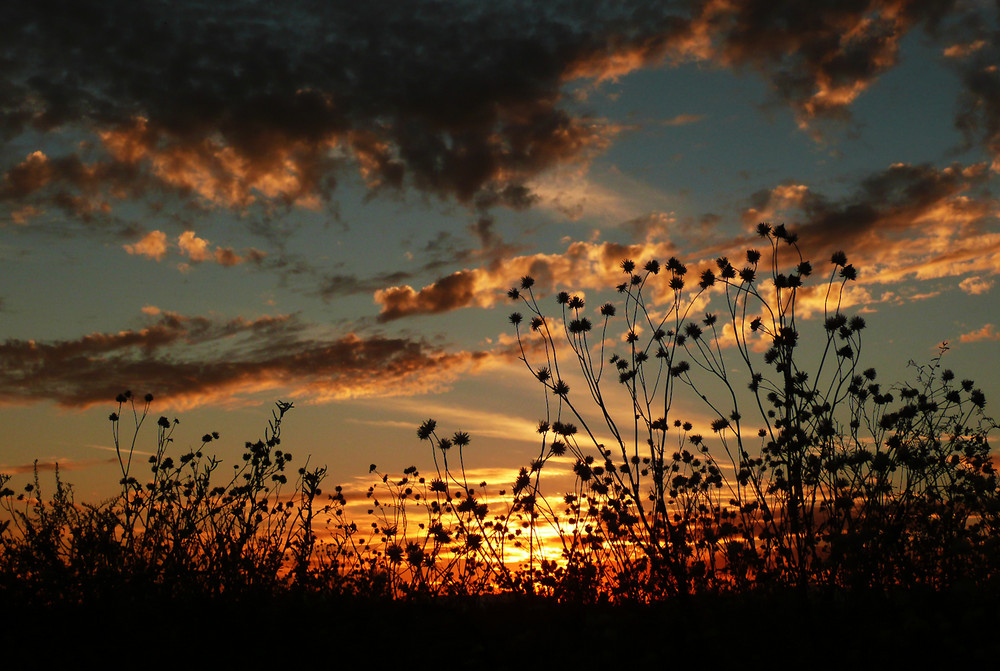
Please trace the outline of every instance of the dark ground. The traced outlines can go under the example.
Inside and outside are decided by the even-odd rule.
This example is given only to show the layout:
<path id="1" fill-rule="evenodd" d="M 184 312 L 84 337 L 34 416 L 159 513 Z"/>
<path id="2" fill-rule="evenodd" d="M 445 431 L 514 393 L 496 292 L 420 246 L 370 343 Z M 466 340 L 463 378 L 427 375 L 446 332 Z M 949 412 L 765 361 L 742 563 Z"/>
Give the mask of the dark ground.
<path id="1" fill-rule="evenodd" d="M 134 667 L 234 668 L 237 664 L 332 668 L 346 665 L 379 668 L 506 669 L 565 668 L 568 664 L 619 669 L 668 668 L 676 664 L 717 665 L 760 662 L 775 667 L 897 668 L 902 664 L 947 660 L 948 669 L 960 664 L 983 664 L 992 669 L 1000 658 L 1000 601 L 985 593 L 921 593 L 910 591 L 891 595 L 812 595 L 807 602 L 792 594 L 694 597 L 686 603 L 674 601 L 651 606 L 555 604 L 541 599 L 437 600 L 422 602 L 390 602 L 352 598 L 280 597 L 276 598 L 155 600 L 125 597 L 90 605 L 21 606 L 4 602 L 0 628 L 0 662 L 6 669 L 19 662 L 43 668 L 89 662 Z"/>

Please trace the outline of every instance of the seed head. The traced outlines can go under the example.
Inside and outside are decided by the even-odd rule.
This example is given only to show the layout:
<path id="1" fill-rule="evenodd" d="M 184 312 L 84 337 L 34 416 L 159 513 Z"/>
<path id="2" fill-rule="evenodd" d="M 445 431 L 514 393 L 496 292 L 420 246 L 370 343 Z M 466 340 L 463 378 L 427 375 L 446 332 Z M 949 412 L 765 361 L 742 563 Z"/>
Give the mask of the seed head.
<path id="1" fill-rule="evenodd" d="M 430 436 L 434 431 L 436 427 L 436 423 L 433 419 L 429 419 L 422 423 L 417 432 L 418 437 L 422 440 L 429 439 Z"/>

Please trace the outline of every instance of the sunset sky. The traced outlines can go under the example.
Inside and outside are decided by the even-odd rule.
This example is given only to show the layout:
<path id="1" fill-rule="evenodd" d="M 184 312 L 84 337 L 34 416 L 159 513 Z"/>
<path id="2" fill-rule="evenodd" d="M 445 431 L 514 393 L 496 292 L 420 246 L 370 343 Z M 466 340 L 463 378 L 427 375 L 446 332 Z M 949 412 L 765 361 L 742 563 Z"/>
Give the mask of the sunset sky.
<path id="1" fill-rule="evenodd" d="M 5 4 L 0 26 L 0 471 L 21 474 L 56 463 L 84 500 L 113 494 L 117 477 L 108 416 L 122 390 L 156 396 L 138 450 L 152 449 L 156 416 L 180 417 L 174 441 L 183 450 L 214 429 L 222 435 L 214 449 L 226 464 L 238 459 L 244 441 L 259 438 L 276 399 L 294 402 L 283 436 L 297 463 L 327 464 L 332 482 L 363 482 L 373 461 L 385 472 L 432 464 L 415 428 L 433 416 L 443 432 L 468 431 L 470 466 L 500 479 L 532 457 L 545 397 L 514 352 L 506 291 L 530 274 L 546 307 L 559 289 L 582 291 L 594 315 L 620 281 L 620 259 L 681 258 L 695 271 L 755 244 L 758 221 L 784 223 L 799 233 L 802 252 L 824 271 L 831 252 L 843 249 L 861 274 L 847 302 L 868 321 L 863 361 L 879 369 L 886 383 L 908 378 L 907 361 L 927 362 L 947 340 L 946 365 L 981 385 L 996 416 L 1000 351 L 1000 23 L 993 3 L 957 0 L 602 2 L 522 1 L 356 2 L 77 2 L 40 0 Z M 703 406 L 680 400 L 686 419 L 711 421 Z M 803 339 L 822 335 L 822 323 L 803 322 Z"/>

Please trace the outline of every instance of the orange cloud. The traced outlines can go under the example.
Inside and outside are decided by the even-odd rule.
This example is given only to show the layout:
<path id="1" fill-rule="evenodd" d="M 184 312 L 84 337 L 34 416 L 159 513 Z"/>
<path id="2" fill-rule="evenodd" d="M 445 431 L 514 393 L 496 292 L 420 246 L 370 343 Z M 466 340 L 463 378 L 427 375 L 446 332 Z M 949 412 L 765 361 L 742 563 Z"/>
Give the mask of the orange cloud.
<path id="1" fill-rule="evenodd" d="M 986 324 L 978 330 L 963 334 L 959 337 L 959 341 L 963 343 L 968 343 L 984 341 L 991 341 L 1000 340 L 1000 332 L 997 332 L 993 324 Z"/>
<path id="2" fill-rule="evenodd" d="M 123 245 L 123 249 L 131 255 L 139 255 L 159 261 L 166 255 L 168 248 L 166 234 L 158 230 L 153 230 L 136 243 Z"/>
<path id="3" fill-rule="evenodd" d="M 810 194 L 808 186 L 799 184 L 786 184 L 775 187 L 766 194 L 756 194 L 755 199 L 759 204 L 744 211 L 741 218 L 746 225 L 750 226 L 762 221 L 783 220 L 781 214 L 790 209 L 801 207 L 807 200 Z"/>
<path id="4" fill-rule="evenodd" d="M 944 49 L 942 53 L 947 58 L 964 58 L 988 46 L 985 40 L 980 39 L 972 42 L 955 44 Z"/>
<path id="5" fill-rule="evenodd" d="M 178 237 L 176 245 L 182 255 L 187 256 L 192 263 L 200 263 L 211 259 L 225 267 L 235 266 L 248 261 L 257 262 L 266 257 L 266 253 L 253 248 L 244 250 L 244 256 L 239 255 L 232 247 L 217 247 L 210 253 L 209 248 L 209 241 L 198 237 L 194 231 L 185 231 Z M 143 256 L 158 261 L 163 259 L 171 246 L 165 233 L 155 229 L 136 243 L 123 245 L 123 249 L 130 254 Z M 177 266 L 184 272 L 190 269 L 190 264 L 182 263 Z"/>
<path id="6" fill-rule="evenodd" d="M 320 204 L 314 191 L 315 184 L 308 178 L 312 171 L 306 165 L 321 147 L 307 148 L 293 144 L 284 147 L 270 146 L 260 154 L 248 154 L 215 139 L 207 139 L 191 142 L 150 125 L 149 119 L 138 117 L 130 123 L 99 133 L 105 148 L 115 160 L 128 165 L 149 164 L 153 175 L 165 184 L 180 190 L 194 192 L 209 202 L 235 208 L 246 208 L 260 196 L 270 199 L 278 199 L 314 209 Z"/>
<path id="7" fill-rule="evenodd" d="M 31 126 L 42 133 L 57 128 L 95 129 L 107 159 L 86 164 L 77 156 L 50 159 L 35 155 L 5 175 L 0 198 L 41 197 L 42 190 L 82 217 L 104 213 L 114 199 L 144 196 L 148 187 L 226 207 L 293 205 L 318 209 L 329 199 L 341 172 L 355 170 L 373 191 L 407 186 L 472 205 L 524 203 L 503 198 L 560 165 L 586 165 L 621 128 L 566 106 L 566 83 L 583 78 L 597 84 L 649 67 L 672 66 L 691 60 L 758 71 L 805 126 L 818 117 L 843 118 L 859 95 L 896 63 L 901 41 L 916 27 L 935 28 L 948 10 L 961 19 L 971 10 L 907 0 L 868 0 L 850 3 L 777 3 L 754 0 L 701 0 L 689 4 L 609 3 L 544 7 L 533 13 L 503 2 L 475 8 L 445 2 L 414 12 L 397 5 L 360 9 L 336 3 L 312 3 L 290 12 L 266 3 L 248 8 L 245 20 L 234 22 L 211 5 L 185 3 L 168 9 L 124 6 L 111 13 L 80 16 L 72 35 L 54 26 L 41 9 L 30 6 L 6 37 L 9 51 L 23 55 L 6 71 L 5 109 L 24 111 L 5 117 L 15 135 Z M 996 77 L 970 67 L 965 82 L 970 98 L 959 125 L 996 145 Z M 988 62 L 991 43 L 981 36 L 951 34 L 950 57 L 968 53 Z M 301 23 L 338 26 L 336 33 L 300 30 Z M 682 113 L 665 124 L 693 123 L 699 116 Z M 224 26 L 225 40 L 203 30 L 208 24 Z M 374 39 L 383 48 L 358 51 L 358 45 Z M 73 54 L 93 55 L 82 70 Z M 95 153 L 93 144 L 83 143 L 79 152 Z M 261 58 L 260 44 L 268 44 L 268 58 Z"/>
<path id="8" fill-rule="evenodd" d="M 910 279 L 934 279 L 967 275 L 971 273 L 990 274 L 1000 272 L 1000 232 L 995 232 L 995 222 L 1000 210 L 997 201 L 980 188 L 986 178 L 985 165 L 964 166 L 954 165 L 941 169 L 926 165 L 895 164 L 862 180 L 856 192 L 838 201 L 832 201 L 802 185 L 784 186 L 754 194 L 744 216 L 745 223 L 779 214 L 799 235 L 802 248 L 818 259 L 837 250 L 849 250 L 852 262 L 862 269 L 860 283 L 894 284 Z"/>
<path id="9" fill-rule="evenodd" d="M 852 307 L 869 311 L 874 303 L 903 299 L 895 292 L 872 293 L 872 284 L 890 285 L 917 279 L 935 279 L 979 273 L 1000 273 L 1000 233 L 991 230 L 999 210 L 996 201 L 978 189 L 985 177 L 984 165 L 936 167 L 895 164 L 862 180 L 856 193 L 834 202 L 803 184 L 785 184 L 754 195 L 744 218 L 748 223 L 766 215 L 787 215 L 804 249 L 819 270 L 835 250 L 852 250 L 850 261 L 861 269 L 858 283 L 849 283 L 838 299 L 841 310 Z M 380 307 L 379 320 L 385 322 L 411 315 L 440 313 L 466 307 L 492 307 L 522 275 L 536 278 L 536 291 L 547 292 L 564 282 L 577 291 L 612 288 L 622 281 L 619 262 L 626 257 L 641 262 L 650 259 L 663 260 L 678 252 L 667 236 L 671 218 L 639 218 L 627 225 L 643 243 L 625 245 L 606 242 L 574 242 L 562 253 L 504 257 L 479 268 L 463 269 L 418 289 L 406 284 L 376 290 L 374 300 Z M 755 236 L 708 247 L 690 256 L 702 260 L 689 266 L 711 265 L 718 255 L 740 260 L 746 248 L 759 246 Z M 798 312 L 803 318 L 822 313 L 827 304 L 826 293 L 806 286 L 798 294 Z M 985 291 L 985 282 L 967 280 L 960 286 L 967 291 Z M 909 292 L 906 300 L 922 300 L 935 294 Z M 768 249 L 763 250 L 762 268 L 770 263 Z"/>
<path id="10" fill-rule="evenodd" d="M 231 247 L 223 248 L 217 246 L 213 254 L 213 255 L 217 263 L 225 267 L 230 267 L 242 263 L 246 260 L 237 254 Z"/>
<path id="11" fill-rule="evenodd" d="M 996 283 L 992 280 L 987 280 L 976 276 L 964 279 L 958 284 L 961 290 L 971 295 L 979 295 L 987 293 Z"/>
<path id="12" fill-rule="evenodd" d="M 51 180 L 53 176 L 53 167 L 44 152 L 39 150 L 31 153 L 20 163 L 4 175 L 3 192 L 9 197 L 23 197 L 45 187 Z"/>
<path id="13" fill-rule="evenodd" d="M 315 404 L 345 398 L 405 396 L 444 390 L 459 374 L 478 369 L 496 356 L 506 356 L 505 351 L 448 351 L 419 340 L 375 336 L 364 338 L 353 333 L 328 339 L 306 338 L 304 327 L 287 314 L 250 320 L 238 318 L 225 321 L 146 309 L 146 315 L 157 318 L 145 328 L 114 333 L 94 333 L 75 340 L 45 342 L 9 340 L 0 345 L 0 403 L 18 404 L 50 400 L 67 407 L 87 407 L 108 402 L 124 389 L 149 391 L 175 409 L 216 402 L 255 402 L 254 394 L 278 392 Z M 224 339 L 224 351 L 217 346 Z"/>
<path id="14" fill-rule="evenodd" d="M 796 110 L 800 127 L 805 128 L 817 117 L 844 118 L 851 103 L 883 73 L 896 64 L 901 38 L 922 20 L 933 26 L 934 15 L 914 7 L 910 0 L 871 1 L 851 4 L 816 3 L 801 7 L 778 3 L 763 3 L 752 0 L 707 0 L 698 5 L 688 26 L 684 39 L 678 42 L 679 49 L 690 58 L 713 61 L 731 67 L 750 65 L 769 78 L 776 93 Z"/>
<path id="15" fill-rule="evenodd" d="M 667 126 L 679 126 L 693 124 L 702 121 L 705 117 L 704 115 L 694 114 L 680 114 L 661 122 Z"/>
<path id="16" fill-rule="evenodd" d="M 21 226 L 28 224 L 30 220 L 42 214 L 43 210 L 32 205 L 27 205 L 19 209 L 12 211 L 10 216 L 14 224 Z"/>
<path id="17" fill-rule="evenodd" d="M 546 292 L 555 288 L 559 283 L 570 282 L 576 292 L 614 287 L 624 280 L 620 264 L 623 259 L 630 258 L 637 260 L 664 259 L 677 251 L 669 241 L 650 242 L 628 245 L 609 242 L 572 242 L 563 254 L 538 254 L 510 257 L 490 266 L 458 271 L 418 290 L 410 286 L 398 286 L 376 291 L 373 298 L 381 308 L 378 319 L 383 322 L 414 315 L 439 313 L 471 306 L 490 307 L 504 298 L 506 291 L 516 284 L 522 276 L 532 276 L 537 282 L 537 291 Z"/>
<path id="18" fill-rule="evenodd" d="M 178 237 L 177 244 L 183 254 L 189 257 L 193 263 L 198 263 L 206 260 L 211 257 L 208 249 L 209 241 L 197 237 L 194 231 L 185 231 Z"/>

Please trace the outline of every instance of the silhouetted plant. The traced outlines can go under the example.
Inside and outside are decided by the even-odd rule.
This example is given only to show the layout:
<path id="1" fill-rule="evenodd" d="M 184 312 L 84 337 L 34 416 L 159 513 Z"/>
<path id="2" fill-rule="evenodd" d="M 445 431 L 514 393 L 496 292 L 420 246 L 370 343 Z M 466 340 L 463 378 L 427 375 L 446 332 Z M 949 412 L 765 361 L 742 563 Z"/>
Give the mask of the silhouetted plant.
<path id="1" fill-rule="evenodd" d="M 874 369 L 861 364 L 864 318 L 844 314 L 846 288 L 859 275 L 842 251 L 833 254 L 826 279 L 809 287 L 814 268 L 799 253 L 796 237 L 783 227 L 758 226 L 765 250 L 748 249 L 739 269 L 724 256 L 692 278 L 680 260 L 623 262 L 620 300 L 589 309 L 580 296 L 558 293 L 559 319 L 543 315 L 529 276 L 509 292 L 530 314 L 512 313 L 522 359 L 545 393 L 545 416 L 538 422 L 539 451 L 504 490 L 470 481 L 464 462 L 471 437 L 462 430 L 443 438 L 429 419 L 416 432 L 430 447 L 434 471 L 426 477 L 413 465 L 394 478 L 370 466 L 377 480 L 366 492 L 368 523 L 347 513 L 349 501 L 341 486 L 321 502 L 326 469 L 305 466 L 290 474 L 291 454 L 281 446 L 281 425 L 292 403 L 278 402 L 262 438 L 248 443 L 230 473 L 207 449 L 220 435 L 207 432 L 198 447 L 172 454 L 177 419 L 158 418 L 153 452 L 143 466 L 137 449 L 153 398 L 120 394 L 110 420 L 121 485 L 119 495 L 99 505 L 78 504 L 57 470 L 52 496 L 43 497 L 36 467 L 34 479 L 16 493 L 7 474 L 0 477 L 0 594 L 31 603 L 87 601 L 124 588 L 139 594 L 273 595 L 281 592 L 400 599 L 504 593 L 583 603 L 654 601 L 708 592 L 797 589 L 801 596 L 823 589 L 855 592 L 921 586 L 940 591 L 959 586 L 996 588 L 1000 569 L 1000 489 L 987 437 L 997 424 L 986 415 L 983 391 L 941 365 L 947 346 L 908 383 L 883 385 Z M 569 464 L 572 484 L 556 493 L 545 475 Z M 683 397 L 709 410 L 708 426 L 696 428 L 691 404 L 677 405 Z"/>
<path id="2" fill-rule="evenodd" d="M 136 444 L 153 398 L 148 394 L 140 407 L 128 392 L 117 397 L 118 409 L 109 418 L 121 475 L 121 494 L 99 506 L 75 505 L 71 488 L 56 475 L 55 491 L 49 502 L 43 498 L 37 475 L 20 496 L 4 486 L 0 500 L 9 517 L 0 536 L 0 568 L 6 588 L 33 589 L 39 599 L 80 599 L 131 584 L 164 593 L 232 593 L 273 590 L 293 579 L 307 578 L 316 541 L 312 526 L 325 469 L 301 469 L 293 490 L 285 494 L 286 468 L 293 455 L 279 448 L 281 422 L 292 404 L 279 402 L 262 440 L 247 443 L 241 463 L 234 465 L 232 475 L 217 485 L 219 460 L 204 453 L 207 445 L 220 437 L 214 432 L 205 435 L 200 446 L 174 458 L 168 452 L 178 420 L 158 419 L 155 449 L 148 460 L 150 476 L 143 484 L 136 476 Z M 130 427 L 123 437 L 122 415 L 133 417 Z"/>
<path id="3" fill-rule="evenodd" d="M 537 303 L 529 276 L 508 293 L 530 312 L 530 333 L 522 332 L 523 315 L 511 314 L 525 364 L 546 391 L 546 418 L 541 422 L 542 457 L 566 453 L 575 458 L 576 489 L 566 496 L 570 533 L 560 528 L 566 567 L 598 565 L 601 580 L 616 593 L 644 592 L 643 598 L 765 583 L 887 586 L 915 580 L 941 585 L 961 576 L 967 579 L 992 579 L 997 568 L 992 543 L 999 494 L 986 436 L 995 423 L 983 415 L 984 395 L 968 380 L 956 386 L 949 371 L 932 380 L 939 361 L 919 374 L 917 386 L 898 386 L 895 393 L 878 385 L 875 370 L 859 366 L 864 319 L 841 312 L 846 285 L 858 277 L 842 251 L 833 255 L 822 295 L 823 338 L 817 364 L 803 364 L 799 302 L 813 268 L 800 254 L 794 233 L 762 223 L 757 232 L 768 244 L 767 256 L 752 248 L 739 271 L 726 257 L 702 272 L 690 291 L 686 265 L 677 260 L 622 263 L 621 302 L 602 305 L 596 326 L 578 295 L 558 293 L 561 321 L 548 320 Z M 686 389 L 710 409 L 712 435 L 725 457 L 722 465 L 689 422 L 672 418 L 675 400 Z M 609 353 L 612 318 L 622 317 L 624 352 Z M 585 389 L 571 391 L 564 347 Z M 610 373 L 625 391 L 624 404 L 605 383 Z M 714 304 L 719 312 L 696 312 Z"/>

